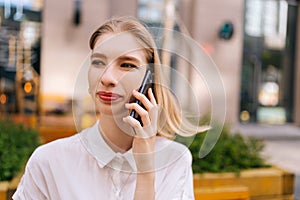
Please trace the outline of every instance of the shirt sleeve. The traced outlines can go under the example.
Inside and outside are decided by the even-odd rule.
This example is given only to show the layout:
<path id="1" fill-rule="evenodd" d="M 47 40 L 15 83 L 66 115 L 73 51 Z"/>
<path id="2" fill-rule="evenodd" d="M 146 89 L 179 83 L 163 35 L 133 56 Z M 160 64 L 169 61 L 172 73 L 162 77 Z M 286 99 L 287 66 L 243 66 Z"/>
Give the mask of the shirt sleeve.
<path id="1" fill-rule="evenodd" d="M 163 199 L 180 200 L 193 200 L 194 198 L 193 176 L 192 167 L 192 157 L 190 151 L 187 149 L 183 155 L 176 162 L 169 166 L 167 170 L 166 171 L 166 175 L 164 179 L 162 184 L 159 187 L 156 194 L 156 199 L 163 200 Z"/>
<path id="2" fill-rule="evenodd" d="M 44 182 L 44 178 L 43 173 L 41 169 L 41 167 L 37 161 L 37 157 L 36 152 L 34 152 L 31 157 L 28 161 L 25 171 L 19 184 L 16 191 L 13 196 L 13 200 L 22 200 L 37 199 L 41 200 L 48 199 L 45 192 L 46 188 Z"/>
<path id="3" fill-rule="evenodd" d="M 186 175 L 184 183 L 186 184 L 184 184 L 184 188 L 182 192 L 182 197 L 181 199 L 185 200 L 189 200 L 194 199 L 193 178 L 192 166 L 191 168 L 190 166 L 188 170 L 187 168 Z"/>
<path id="4" fill-rule="evenodd" d="M 174 196 L 173 196 L 169 199 L 176 200 L 193 200 L 194 198 L 193 181 L 193 177 L 192 168 L 190 164 L 186 165 L 185 169 L 182 173 L 182 175 L 177 182 L 174 182 L 176 186 L 175 192 L 174 190 L 173 192 Z"/>

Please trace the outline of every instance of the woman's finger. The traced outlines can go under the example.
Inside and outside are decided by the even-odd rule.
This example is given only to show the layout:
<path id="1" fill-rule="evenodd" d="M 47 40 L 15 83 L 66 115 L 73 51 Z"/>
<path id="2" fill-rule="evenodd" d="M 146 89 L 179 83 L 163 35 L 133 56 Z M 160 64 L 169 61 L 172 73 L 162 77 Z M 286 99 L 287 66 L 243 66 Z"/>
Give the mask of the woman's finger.
<path id="1" fill-rule="evenodd" d="M 146 109 L 147 110 L 151 109 L 151 108 L 153 105 L 149 99 L 143 94 L 138 92 L 139 91 L 134 90 L 133 92 L 133 96 L 141 102 L 142 104 Z"/>
<path id="2" fill-rule="evenodd" d="M 146 127 L 142 127 L 139 121 L 130 116 L 126 116 L 128 117 L 124 117 L 123 120 L 124 122 L 129 124 L 133 129 L 135 136 L 139 138 L 144 138 L 144 139 L 152 137 L 154 134 L 155 136 L 155 131 L 152 130 L 151 126 Z"/>
<path id="3" fill-rule="evenodd" d="M 152 88 L 149 88 L 148 93 L 148 94 L 150 101 L 153 105 L 157 105 L 156 99 L 155 99 Z"/>
<path id="4" fill-rule="evenodd" d="M 148 111 L 141 107 L 139 104 L 135 103 L 128 103 L 130 104 L 125 104 L 125 107 L 130 110 L 135 110 L 137 114 L 141 117 L 142 122 L 144 126 L 149 126 L 151 124 L 151 120 L 149 116 Z"/>
<path id="5" fill-rule="evenodd" d="M 133 92 L 133 94 L 137 99 L 141 101 L 141 102 L 145 108 L 149 113 L 149 116 L 146 115 L 141 109 L 143 107 L 139 108 L 137 106 L 133 106 L 136 108 L 134 109 L 139 109 L 140 114 L 143 124 L 147 124 L 147 125 L 151 123 L 157 123 L 157 119 L 158 111 L 156 100 L 152 91 L 152 88 L 149 88 L 147 92 L 148 92 L 149 99 L 143 94 L 136 91 Z M 137 110 L 136 110 L 137 112 L 139 111 Z M 149 120 L 150 117 L 150 122 Z M 147 120 L 145 121 L 142 120 Z"/>

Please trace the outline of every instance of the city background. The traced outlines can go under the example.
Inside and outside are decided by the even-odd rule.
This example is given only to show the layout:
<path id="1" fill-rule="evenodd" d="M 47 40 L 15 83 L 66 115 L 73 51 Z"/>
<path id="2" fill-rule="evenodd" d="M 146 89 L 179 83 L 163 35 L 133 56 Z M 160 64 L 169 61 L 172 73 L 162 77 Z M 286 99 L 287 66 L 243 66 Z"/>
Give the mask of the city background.
<path id="1" fill-rule="evenodd" d="M 266 141 L 265 154 L 269 156 L 271 162 L 295 173 L 295 197 L 300 200 L 300 173 L 299 169 L 300 117 L 300 21 L 299 2 L 295 0 L 166 0 L 62 0 L 0 0 L 0 107 L 1 117 L 12 117 L 16 120 L 32 126 L 38 126 L 44 142 L 73 134 L 75 130 L 72 109 L 74 87 L 78 80 L 78 74 L 89 52 L 88 41 L 91 34 L 99 25 L 112 16 L 132 15 L 144 21 L 147 25 L 173 29 L 191 37 L 212 60 L 219 71 L 223 82 L 226 96 L 226 112 L 225 121 L 232 129 L 247 135 L 254 135 Z M 188 62 L 176 55 L 170 55 L 163 62 L 182 72 L 190 82 L 196 94 L 201 100 L 202 113 L 209 112 L 210 97 L 203 79 L 193 74 Z M 81 127 L 89 124 L 87 115 L 83 115 L 79 125 Z"/>

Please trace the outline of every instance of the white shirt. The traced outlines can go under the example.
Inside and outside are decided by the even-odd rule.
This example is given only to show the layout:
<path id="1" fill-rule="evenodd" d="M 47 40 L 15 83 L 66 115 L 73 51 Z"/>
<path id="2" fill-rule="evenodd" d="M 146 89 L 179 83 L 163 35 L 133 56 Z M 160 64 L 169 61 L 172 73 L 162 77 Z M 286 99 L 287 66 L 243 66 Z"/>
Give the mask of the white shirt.
<path id="1" fill-rule="evenodd" d="M 136 180 L 136 167 L 134 158 L 130 150 L 123 154 L 116 153 L 106 144 L 98 130 L 98 122 L 95 125 L 73 136 L 66 138 L 57 140 L 41 146 L 36 149 L 27 163 L 25 172 L 17 189 L 13 197 L 14 200 L 41 200 L 45 199 L 50 200 L 85 200 L 102 199 L 106 200 L 115 199 L 134 199 L 134 195 Z M 191 165 L 192 161 L 191 153 L 186 146 L 162 137 L 157 137 L 155 147 L 155 199 L 167 200 L 172 199 L 194 199 L 193 186 L 193 177 Z"/>

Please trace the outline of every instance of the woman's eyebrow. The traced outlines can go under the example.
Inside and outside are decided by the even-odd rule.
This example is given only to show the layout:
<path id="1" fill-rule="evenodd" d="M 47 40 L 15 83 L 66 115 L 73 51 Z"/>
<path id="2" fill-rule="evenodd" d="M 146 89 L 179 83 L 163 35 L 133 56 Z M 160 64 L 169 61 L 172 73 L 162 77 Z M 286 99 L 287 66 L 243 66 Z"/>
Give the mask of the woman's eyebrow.
<path id="1" fill-rule="evenodd" d="M 141 63 L 140 59 L 137 58 L 132 56 L 124 55 L 125 56 L 120 56 L 119 59 L 122 60 L 131 61 Z"/>
<path id="2" fill-rule="evenodd" d="M 99 58 L 106 59 L 106 56 L 104 54 L 98 53 L 93 53 L 91 56 L 91 58 L 95 58 L 93 57 Z"/>

